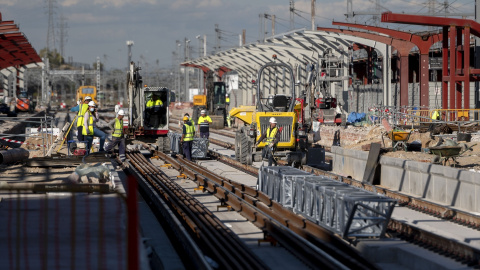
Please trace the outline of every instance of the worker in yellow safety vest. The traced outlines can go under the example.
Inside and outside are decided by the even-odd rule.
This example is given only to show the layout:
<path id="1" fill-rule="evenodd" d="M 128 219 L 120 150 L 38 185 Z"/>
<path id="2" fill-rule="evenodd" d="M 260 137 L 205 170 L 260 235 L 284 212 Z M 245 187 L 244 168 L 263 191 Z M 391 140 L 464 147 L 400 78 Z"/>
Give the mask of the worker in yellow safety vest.
<path id="1" fill-rule="evenodd" d="M 85 101 L 79 100 L 77 102 L 77 106 L 74 107 L 69 111 L 74 112 L 78 112 L 77 117 L 77 137 L 78 141 L 85 141 L 84 135 L 83 134 L 84 116 L 88 109 L 88 103 L 93 100 L 90 96 L 86 96 L 84 100 Z"/>
<path id="2" fill-rule="evenodd" d="M 209 126 L 212 122 L 212 120 L 209 115 L 208 117 L 206 114 L 206 110 L 201 110 L 201 115 L 198 120 L 198 129 L 200 133 L 200 138 L 204 138 L 208 139 L 209 137 Z"/>
<path id="3" fill-rule="evenodd" d="M 188 160 L 191 160 L 191 156 L 192 144 L 194 139 L 195 131 L 195 127 L 189 119 L 189 117 L 185 116 L 183 118 L 183 122 L 184 122 L 181 140 L 180 140 L 182 144 L 183 154 Z"/>
<path id="4" fill-rule="evenodd" d="M 270 126 L 260 137 L 256 143 L 256 146 L 265 139 L 266 139 L 265 143 L 266 141 L 267 146 L 263 148 L 262 153 L 262 157 L 266 159 L 268 159 L 268 166 L 272 166 L 272 162 L 273 163 L 277 166 L 277 162 L 274 158 L 274 153 L 276 149 L 276 147 L 280 139 L 280 132 L 278 128 L 279 127 L 276 127 L 277 122 L 275 118 L 271 117 L 269 120 Z"/>
<path id="5" fill-rule="evenodd" d="M 114 147 L 118 145 L 119 151 L 119 157 L 122 162 L 125 161 L 125 142 L 123 126 L 123 119 L 125 114 L 124 110 L 119 110 L 116 118 L 110 124 L 111 127 L 113 127 L 112 140 L 112 142 L 105 147 L 105 151 L 107 152 L 107 156 L 111 156 L 111 152 L 114 148 Z"/>
<path id="6" fill-rule="evenodd" d="M 91 149 L 94 135 L 94 123 L 98 121 L 98 115 L 96 112 L 96 106 L 94 102 L 90 101 L 88 104 L 88 109 L 87 111 L 84 115 L 84 121 L 82 133 L 87 142 L 87 153 L 89 153 Z"/>
<path id="7" fill-rule="evenodd" d="M 149 100 L 147 101 L 146 106 L 146 114 L 145 119 L 148 127 L 157 127 L 158 125 L 158 117 L 155 117 L 154 122 L 155 123 L 151 123 L 150 120 L 152 115 L 158 115 L 160 111 L 160 109 L 163 105 L 162 101 L 157 94 L 152 94 Z"/>

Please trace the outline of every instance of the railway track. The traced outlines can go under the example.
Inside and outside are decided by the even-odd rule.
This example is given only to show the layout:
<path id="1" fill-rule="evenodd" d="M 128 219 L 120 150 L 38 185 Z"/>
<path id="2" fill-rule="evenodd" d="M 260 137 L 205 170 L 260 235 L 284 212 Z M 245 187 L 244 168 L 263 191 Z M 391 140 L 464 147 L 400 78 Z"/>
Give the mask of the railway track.
<path id="1" fill-rule="evenodd" d="M 364 184 L 360 181 L 345 177 L 316 168 L 309 166 L 304 166 L 302 170 L 318 175 L 323 175 L 336 180 L 361 188 L 374 192 L 385 195 L 393 199 L 397 199 L 400 205 L 409 207 L 415 210 L 437 217 L 473 228 L 479 231 L 479 226 L 480 218 L 473 214 L 444 206 L 440 205 L 380 187 L 367 184 Z M 480 267 L 480 250 L 464 243 L 457 241 L 453 241 L 442 236 L 429 232 L 395 219 L 391 217 L 388 228 L 390 234 L 445 255 L 470 266 Z M 229 157 L 210 150 L 209 155 L 220 161 L 230 165 L 253 175 L 258 175 L 258 168 L 248 165 L 243 164 Z"/>
<path id="2" fill-rule="evenodd" d="M 304 263 L 314 269 L 318 268 L 331 269 L 376 269 L 375 265 L 366 260 L 346 242 L 336 237 L 331 233 L 315 224 L 308 221 L 286 209 L 263 194 L 250 187 L 236 183 L 207 171 L 196 164 L 188 161 L 179 156 L 175 159 L 161 152 L 154 153 L 171 166 L 197 182 L 200 188 L 209 191 L 264 231 L 266 238 L 272 238 L 292 253 Z M 240 259 L 247 260 L 247 257 L 255 258 L 256 256 L 244 250 L 238 240 L 226 242 L 220 238 L 231 235 L 229 231 L 214 235 L 204 233 L 226 228 L 205 208 L 199 204 L 176 184 L 154 166 L 139 152 L 130 152 L 126 155 L 131 165 L 149 184 L 149 189 L 153 189 L 164 198 L 180 218 L 187 224 L 191 234 L 198 238 L 202 244 L 202 250 L 209 250 L 208 254 L 223 267 L 228 268 L 232 265 L 238 268 L 261 269 L 265 267 L 259 262 L 253 262 L 249 265 L 239 264 Z M 200 225 L 196 223 L 203 218 L 193 218 L 189 212 L 199 215 L 194 209 L 202 209 L 201 214 L 205 220 L 215 220 L 215 223 Z M 235 262 L 223 261 L 227 259 L 235 259 Z M 215 246 L 216 242 L 220 246 Z"/>

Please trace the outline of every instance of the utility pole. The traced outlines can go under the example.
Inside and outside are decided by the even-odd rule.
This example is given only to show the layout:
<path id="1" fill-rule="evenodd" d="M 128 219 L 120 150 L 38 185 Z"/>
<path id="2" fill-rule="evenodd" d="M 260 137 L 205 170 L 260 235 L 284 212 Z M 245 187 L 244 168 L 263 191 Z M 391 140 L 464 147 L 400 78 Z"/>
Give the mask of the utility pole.
<path id="1" fill-rule="evenodd" d="M 315 2 L 316 2 L 315 0 L 311 0 L 311 30 L 313 31 L 317 30 L 315 28 Z"/>
<path id="2" fill-rule="evenodd" d="M 197 68 L 198 72 L 198 87 L 199 93 L 203 93 L 203 70 L 199 68 Z M 198 57 L 201 58 L 203 54 L 201 50 L 202 46 L 202 37 L 199 35 L 196 36 L 196 37 L 198 40 Z"/>
<path id="3" fill-rule="evenodd" d="M 177 83 L 175 87 L 176 87 L 177 95 L 179 101 L 183 101 L 182 98 L 183 98 L 181 95 L 181 91 L 180 87 L 181 87 L 180 68 L 180 48 L 182 45 L 180 41 L 178 40 L 176 40 L 176 46 L 177 44 L 176 51 L 177 49 L 176 58 L 176 73 Z"/>
<path id="4" fill-rule="evenodd" d="M 47 53 L 55 50 L 55 39 L 54 22 L 55 6 L 56 0 L 45 0 L 47 1 L 47 5 L 48 11 L 47 10 L 48 16 L 48 21 L 47 40 Z"/>
<path id="5" fill-rule="evenodd" d="M 353 0 L 347 0 L 347 7 L 346 20 L 347 22 L 351 22 L 351 18 L 353 18 Z"/>
<path id="6" fill-rule="evenodd" d="M 264 21 L 263 14 L 259 14 L 259 42 L 263 43 L 264 39 L 264 29 L 263 31 L 264 27 L 263 25 Z"/>
<path id="7" fill-rule="evenodd" d="M 215 52 L 219 52 L 221 50 L 221 46 L 220 42 L 221 38 L 221 33 L 219 27 L 219 25 L 217 24 L 215 24 L 216 40 L 216 45 Z"/>
<path id="8" fill-rule="evenodd" d="M 290 30 L 294 30 L 295 26 L 294 24 L 294 20 L 295 4 L 293 0 L 291 0 L 290 3 Z"/>
<path id="9" fill-rule="evenodd" d="M 185 74 L 185 88 L 184 99 L 187 103 L 189 100 L 188 101 L 189 93 L 189 69 L 186 65 L 184 68 Z M 189 59 L 189 52 L 190 48 L 189 46 L 190 40 L 186 38 L 185 39 L 185 61 L 186 63 Z"/>
<path id="10" fill-rule="evenodd" d="M 131 48 L 134 44 L 134 41 L 130 40 L 125 42 L 128 48 L 128 57 L 127 70 L 130 70 L 130 64 L 132 60 L 132 53 Z M 125 85 L 125 89 L 122 104 L 124 101 L 125 103 L 128 96 L 127 87 L 129 86 Z"/>
<path id="11" fill-rule="evenodd" d="M 271 15 L 272 25 L 272 29 L 271 33 L 272 31 L 272 36 L 276 35 L 275 34 L 275 15 Z"/>
<path id="12" fill-rule="evenodd" d="M 203 56 L 206 57 L 207 55 L 207 37 L 205 34 L 203 37 Z"/>
<path id="13" fill-rule="evenodd" d="M 246 41 L 246 31 L 244 28 L 242 31 L 242 45 L 245 45 Z"/>
<path id="14" fill-rule="evenodd" d="M 429 16 L 434 16 L 435 14 L 435 6 L 436 0 L 428 0 L 428 12 Z M 433 26 L 429 26 L 428 29 L 429 31 L 433 31 L 435 28 Z"/>
<path id="15" fill-rule="evenodd" d="M 68 27 L 67 18 L 62 14 L 60 17 L 60 22 L 58 27 L 59 29 L 59 34 L 60 50 L 60 54 L 65 61 L 65 45 L 68 39 L 68 33 L 67 31 Z"/>

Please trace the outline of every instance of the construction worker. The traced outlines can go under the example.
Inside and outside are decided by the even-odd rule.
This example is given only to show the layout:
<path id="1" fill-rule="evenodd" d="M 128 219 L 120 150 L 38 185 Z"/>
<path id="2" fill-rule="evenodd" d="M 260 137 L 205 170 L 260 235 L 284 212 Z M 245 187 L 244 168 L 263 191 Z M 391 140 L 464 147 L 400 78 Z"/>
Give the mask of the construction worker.
<path id="1" fill-rule="evenodd" d="M 147 125 L 150 127 L 157 127 L 158 125 L 159 116 L 158 115 L 160 111 L 160 109 L 163 105 L 163 103 L 157 94 L 153 93 L 147 102 L 146 105 L 146 117 Z M 150 120 L 153 115 L 154 116 L 153 123 L 154 121 L 153 126 Z"/>
<path id="2" fill-rule="evenodd" d="M 94 136 L 99 137 L 100 139 L 100 143 L 99 152 L 104 152 L 104 146 L 106 135 L 103 131 L 99 130 L 96 126 L 96 122 L 99 120 L 98 113 L 96 109 L 96 104 L 91 100 L 88 104 L 88 109 L 84 116 L 83 135 L 86 136 L 87 146 L 87 152 L 89 152 L 91 148 Z"/>
<path id="3" fill-rule="evenodd" d="M 277 122 L 275 118 L 271 117 L 269 120 L 270 126 L 261 136 L 256 143 L 256 146 L 265 139 L 266 139 L 265 143 L 266 141 L 267 146 L 264 147 L 262 151 L 262 157 L 264 158 L 268 158 L 268 166 L 272 166 L 272 162 L 273 163 L 277 166 L 277 162 L 274 158 L 274 153 L 276 149 L 276 147 L 280 139 L 280 132 L 278 128 L 276 126 Z"/>
<path id="4" fill-rule="evenodd" d="M 78 112 L 77 117 L 77 137 L 78 141 L 85 141 L 84 135 L 83 134 L 84 116 L 88 109 L 88 103 L 93 100 L 90 96 L 86 96 L 83 102 L 80 98 L 77 102 L 77 106 L 73 107 L 70 111 L 73 112 Z"/>
<path id="5" fill-rule="evenodd" d="M 195 126 L 190 122 L 189 117 L 185 116 L 183 118 L 184 125 L 183 126 L 182 136 L 180 141 L 182 144 L 183 151 L 183 155 L 189 160 L 191 161 L 191 155 L 192 145 L 195 133 Z"/>
<path id="6" fill-rule="evenodd" d="M 198 120 L 198 129 L 200 134 L 200 138 L 204 138 L 208 139 L 209 137 L 209 126 L 212 122 L 212 119 L 208 116 L 206 114 L 206 110 L 201 110 L 201 115 Z"/>
<path id="7" fill-rule="evenodd" d="M 125 142 L 123 126 L 123 119 L 125 114 L 124 110 L 119 110 L 117 116 L 114 120 L 110 125 L 113 129 L 114 130 L 112 134 L 112 141 L 105 149 L 107 153 L 107 155 L 110 155 L 112 150 L 114 149 L 114 147 L 118 145 L 119 149 L 119 157 L 122 162 L 125 161 Z"/>
<path id="8" fill-rule="evenodd" d="M 195 121 L 190 117 L 189 113 L 185 113 L 184 116 L 188 117 L 190 122 L 195 126 Z"/>

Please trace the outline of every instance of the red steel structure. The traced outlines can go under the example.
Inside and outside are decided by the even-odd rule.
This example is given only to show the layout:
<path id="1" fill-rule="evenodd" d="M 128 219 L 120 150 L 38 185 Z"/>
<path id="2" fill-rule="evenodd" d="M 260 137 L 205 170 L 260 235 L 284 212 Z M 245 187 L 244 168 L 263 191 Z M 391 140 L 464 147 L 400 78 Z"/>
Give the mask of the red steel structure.
<path id="1" fill-rule="evenodd" d="M 33 63 L 37 63 L 42 62 L 42 60 L 24 35 L 23 33 L 19 32 L 18 26 L 12 21 L 3 21 L 1 13 L 0 14 L 0 70 L 6 68 L 14 66 L 17 67 Z"/>
<path id="2" fill-rule="evenodd" d="M 428 16 L 410 15 L 387 12 L 382 14 L 382 22 L 442 27 L 443 31 L 442 54 L 443 65 L 442 70 L 442 109 L 462 109 L 462 91 L 463 93 L 463 109 L 470 109 L 470 103 L 469 96 L 470 94 L 470 81 L 480 81 L 480 69 L 475 69 L 470 67 L 470 33 L 480 38 L 480 24 L 472 20 L 451 18 Z M 450 95 L 450 107 L 448 104 L 448 99 Z M 463 84 L 463 92 L 462 89 L 462 82 Z"/>
<path id="3" fill-rule="evenodd" d="M 400 60 L 400 68 L 399 66 L 400 74 L 400 106 L 403 107 L 408 105 L 408 86 L 409 80 L 408 76 L 409 72 L 408 68 L 409 66 L 409 53 L 415 46 L 415 44 L 409 41 L 404 40 L 374 33 L 354 30 L 346 29 L 326 28 L 318 27 L 317 30 L 324 31 L 340 33 L 353 36 L 360 37 L 373 40 L 379 42 L 390 45 L 396 49 Z M 372 61 L 371 56 L 371 52 L 367 51 L 370 63 Z M 388 61 L 388 59 L 384 59 L 384 61 Z"/>
<path id="4" fill-rule="evenodd" d="M 420 74 L 420 107 L 429 107 L 429 51 L 432 45 L 438 42 L 442 39 L 442 34 L 423 35 L 419 35 L 381 27 L 339 22 L 334 22 L 331 24 L 342 26 L 363 29 L 373 32 L 387 35 L 399 41 L 403 40 L 413 44 L 418 47 L 420 54 L 419 68 Z M 407 43 L 402 44 L 395 44 L 397 45 L 396 49 L 398 50 L 401 57 L 401 65 L 400 76 L 401 80 L 400 106 L 404 106 L 408 105 L 408 55 L 412 47 Z"/>

